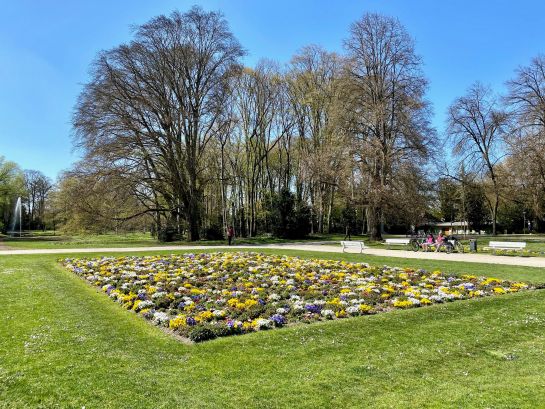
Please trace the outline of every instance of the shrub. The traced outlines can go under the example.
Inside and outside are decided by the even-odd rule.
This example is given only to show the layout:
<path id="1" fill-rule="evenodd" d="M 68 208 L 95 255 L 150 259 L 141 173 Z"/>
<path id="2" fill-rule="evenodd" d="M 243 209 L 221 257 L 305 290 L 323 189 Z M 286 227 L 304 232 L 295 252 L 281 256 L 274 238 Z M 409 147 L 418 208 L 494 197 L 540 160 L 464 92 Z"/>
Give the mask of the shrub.
<path id="1" fill-rule="evenodd" d="M 216 338 L 217 336 L 215 331 L 209 327 L 205 326 L 201 327 L 197 327 L 192 330 L 189 334 L 189 338 L 194 342 L 201 342 L 212 339 Z"/>
<path id="2" fill-rule="evenodd" d="M 284 189 L 274 197 L 271 202 L 272 233 L 277 237 L 292 239 L 307 237 L 310 232 L 311 214 L 309 207 L 302 202 L 297 201 L 293 193 L 286 189 Z"/>
<path id="3" fill-rule="evenodd" d="M 221 224 L 213 224 L 204 230 L 204 237 L 208 240 L 223 240 L 224 238 L 224 230 Z"/>
<path id="4" fill-rule="evenodd" d="M 177 233 L 176 229 L 168 227 L 169 228 L 164 228 L 158 231 L 158 240 L 161 242 L 170 242 L 175 241 L 177 237 Z"/>

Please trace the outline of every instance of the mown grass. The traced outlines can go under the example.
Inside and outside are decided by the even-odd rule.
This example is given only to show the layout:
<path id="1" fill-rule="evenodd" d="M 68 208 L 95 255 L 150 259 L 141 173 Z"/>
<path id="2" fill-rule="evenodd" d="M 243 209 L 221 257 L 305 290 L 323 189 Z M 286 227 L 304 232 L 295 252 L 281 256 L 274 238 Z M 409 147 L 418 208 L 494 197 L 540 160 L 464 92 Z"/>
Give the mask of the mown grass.
<path id="1" fill-rule="evenodd" d="M 179 241 L 164 243 L 157 240 L 148 233 L 134 233 L 116 234 L 112 233 L 100 234 L 64 235 L 47 232 L 33 232 L 21 237 L 0 237 L 0 247 L 11 249 L 53 249 L 74 248 L 143 247 L 173 245 L 225 245 L 227 240 L 201 240 L 197 242 Z M 543 256 L 545 252 L 545 235 L 501 235 L 497 236 L 481 236 L 477 237 L 479 253 L 493 253 L 482 249 L 492 240 L 501 241 L 525 241 L 527 245 L 526 249 L 531 251 L 533 256 Z M 290 243 L 294 241 L 267 236 L 260 236 L 251 238 L 235 238 L 235 244 L 257 245 Z M 294 240 L 298 242 L 338 242 L 345 239 L 343 234 L 314 234 L 303 240 Z M 388 247 L 381 243 L 370 242 L 366 236 L 352 235 L 352 241 L 364 241 L 368 247 L 396 250 L 406 250 L 410 248 L 403 246 L 394 246 Z M 469 242 L 465 239 L 461 241 L 467 246 Z M 384 237 L 401 237 L 385 235 Z"/>
<path id="2" fill-rule="evenodd" d="M 160 242 L 154 238 L 149 233 L 103 234 L 67 235 L 49 234 L 35 234 L 33 233 L 22 237 L 0 237 L 1 243 L 8 248 L 17 249 L 84 248 L 129 247 L 141 247 L 170 245 L 224 245 L 228 242 L 225 240 L 202 240 L 195 242 L 182 241 L 166 242 Z M 267 236 L 260 236 L 251 238 L 235 238 L 235 244 L 247 244 L 256 245 L 286 243 L 294 241 Z M 300 242 L 327 241 L 333 241 L 340 240 L 337 235 L 314 235 L 302 240 L 296 240 Z"/>
<path id="3" fill-rule="evenodd" d="M 545 395 L 540 392 L 545 384 L 545 292 L 541 290 L 329 322 L 305 325 L 188 345 L 176 340 L 132 313 L 124 310 L 82 280 L 56 264 L 57 256 L 7 256 L 0 258 L 0 407 L 169 407 L 250 407 L 254 408 L 377 407 L 545 407 Z M 499 266 L 449 263 L 448 269 L 461 273 L 466 271 L 515 279 L 538 279 L 540 269 L 516 268 L 499 272 Z M 300 256 L 372 261 L 392 265 L 400 259 L 384 259 L 353 255 L 312 254 L 299 252 Z M 425 260 L 406 260 L 411 264 L 424 264 Z"/>

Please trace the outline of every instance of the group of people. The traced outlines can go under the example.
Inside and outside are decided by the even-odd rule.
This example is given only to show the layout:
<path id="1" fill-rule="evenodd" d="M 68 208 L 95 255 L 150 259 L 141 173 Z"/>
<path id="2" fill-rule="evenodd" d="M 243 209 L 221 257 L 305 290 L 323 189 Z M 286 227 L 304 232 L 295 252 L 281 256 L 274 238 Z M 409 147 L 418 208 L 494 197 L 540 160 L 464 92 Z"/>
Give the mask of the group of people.
<path id="1" fill-rule="evenodd" d="M 421 244 L 421 247 L 426 251 L 433 249 L 437 252 L 444 243 L 446 239 L 445 238 L 442 231 L 438 234 L 437 238 L 435 238 L 431 232 L 426 236 L 426 240 Z"/>

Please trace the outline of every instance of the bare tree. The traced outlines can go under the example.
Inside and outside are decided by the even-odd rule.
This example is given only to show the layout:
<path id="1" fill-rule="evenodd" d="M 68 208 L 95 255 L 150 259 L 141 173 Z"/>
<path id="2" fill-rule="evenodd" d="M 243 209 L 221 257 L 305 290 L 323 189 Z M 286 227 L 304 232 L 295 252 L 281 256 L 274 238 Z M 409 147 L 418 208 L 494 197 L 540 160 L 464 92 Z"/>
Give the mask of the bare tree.
<path id="1" fill-rule="evenodd" d="M 330 230 L 332 206 L 342 173 L 342 169 L 347 157 L 346 138 L 338 125 L 336 114 L 341 83 L 340 79 L 343 61 L 339 55 L 328 52 L 320 47 L 313 45 L 302 48 L 291 60 L 289 78 L 290 99 L 296 120 L 299 139 L 299 159 L 298 174 L 300 191 L 303 183 L 308 185 L 311 209 L 317 216 L 318 232 L 323 234 L 325 225 Z"/>
<path id="2" fill-rule="evenodd" d="M 134 40 L 130 43 L 101 53 L 93 67 L 92 80 L 86 85 L 79 99 L 73 121 L 78 144 L 83 148 L 88 156 L 101 157 L 110 166 L 117 166 L 125 173 L 136 173 L 146 188 L 161 196 L 166 202 L 174 220 L 181 214 L 187 223 L 189 240 L 198 240 L 202 213 L 202 193 L 207 180 L 203 176 L 207 163 L 205 159 L 206 147 L 211 139 L 217 138 L 222 129 L 221 114 L 226 104 L 229 78 L 236 72 L 239 59 L 244 53 L 221 14 L 194 7 L 186 13 L 173 12 L 169 17 L 160 16 L 137 28 Z"/>
<path id="3" fill-rule="evenodd" d="M 434 140 L 435 132 L 430 125 L 430 108 L 424 97 L 427 83 L 421 70 L 421 60 L 415 53 L 413 41 L 397 19 L 375 14 L 367 14 L 351 26 L 350 37 L 344 42 L 349 57 L 346 73 L 348 91 L 345 98 L 348 130 L 354 137 L 355 158 L 359 164 L 359 171 L 361 175 L 361 188 L 367 210 L 369 232 L 371 240 L 380 240 L 385 207 L 391 203 L 392 193 L 396 180 L 395 176 L 396 168 L 405 161 L 417 163 L 426 159 L 430 153 L 430 142 Z"/>
<path id="4" fill-rule="evenodd" d="M 29 219 L 29 229 L 38 228 L 45 229 L 44 220 L 45 203 L 49 192 L 53 186 L 53 182 L 41 172 L 36 170 L 24 170 L 24 176 L 26 195 L 26 203 Z"/>
<path id="5" fill-rule="evenodd" d="M 490 88 L 476 83 L 470 87 L 465 96 L 457 98 L 448 109 L 448 133 L 453 144 L 453 152 L 468 169 L 473 171 L 488 179 L 491 185 L 490 194 L 486 196 L 491 214 L 493 234 L 496 234 L 497 213 L 501 194 L 501 180 L 499 173 L 498 164 L 503 155 L 502 146 L 502 136 L 508 123 L 508 114 L 501 110 L 497 99 L 493 94 Z"/>

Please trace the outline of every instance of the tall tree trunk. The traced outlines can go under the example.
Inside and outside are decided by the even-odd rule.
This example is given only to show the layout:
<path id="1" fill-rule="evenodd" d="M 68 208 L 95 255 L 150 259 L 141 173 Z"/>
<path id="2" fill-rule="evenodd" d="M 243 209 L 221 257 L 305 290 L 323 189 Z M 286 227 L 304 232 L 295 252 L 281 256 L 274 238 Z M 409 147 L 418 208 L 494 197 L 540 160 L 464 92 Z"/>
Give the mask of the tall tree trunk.
<path id="1" fill-rule="evenodd" d="M 369 229 L 369 237 L 371 241 L 382 241 L 381 226 L 381 208 L 373 204 L 369 209 L 368 215 L 369 225 L 368 223 Z"/>
<path id="2" fill-rule="evenodd" d="M 187 211 L 188 219 L 188 241 L 198 241 L 200 238 L 200 206 L 199 199 L 197 194 L 193 194 L 189 200 L 188 213 Z"/>

